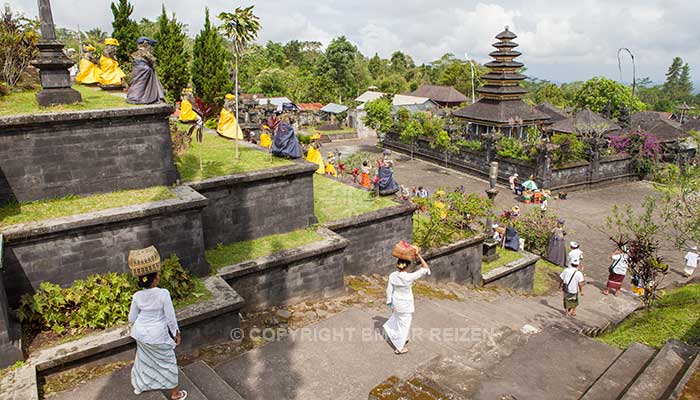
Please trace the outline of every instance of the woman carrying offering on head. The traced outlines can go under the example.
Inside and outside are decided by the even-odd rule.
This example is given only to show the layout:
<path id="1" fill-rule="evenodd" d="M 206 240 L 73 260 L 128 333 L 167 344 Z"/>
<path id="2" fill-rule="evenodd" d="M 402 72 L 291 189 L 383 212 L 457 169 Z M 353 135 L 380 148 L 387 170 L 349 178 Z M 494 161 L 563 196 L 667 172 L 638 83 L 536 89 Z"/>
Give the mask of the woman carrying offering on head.
<path id="1" fill-rule="evenodd" d="M 392 309 L 392 314 L 388 321 L 383 325 L 384 331 L 395 348 L 395 354 L 405 354 L 409 350 L 405 347 L 408 340 L 411 323 L 414 310 L 414 300 L 412 291 L 412 287 L 415 281 L 420 278 L 431 273 L 428 265 L 420 253 L 418 248 L 414 246 L 414 255 L 420 260 L 421 268 L 414 272 L 408 272 L 407 270 L 412 261 L 402 258 L 397 259 L 396 270 L 390 274 L 386 291 L 387 299 L 387 306 Z"/>
<path id="2" fill-rule="evenodd" d="M 131 336 L 135 339 L 137 344 L 135 361 L 131 373 L 131 382 L 134 389 L 134 393 L 138 395 L 145 391 L 158 390 L 171 390 L 171 400 L 184 400 L 187 396 L 187 392 L 183 390 L 178 390 L 178 368 L 174 348 L 181 343 L 181 338 L 172 301 L 168 290 L 157 287 L 160 280 L 160 256 L 156 248 L 152 246 L 145 249 L 129 252 L 129 267 L 132 273 L 138 280 L 138 285 L 141 289 L 133 295 L 131 306 L 128 318 L 131 329 Z"/>

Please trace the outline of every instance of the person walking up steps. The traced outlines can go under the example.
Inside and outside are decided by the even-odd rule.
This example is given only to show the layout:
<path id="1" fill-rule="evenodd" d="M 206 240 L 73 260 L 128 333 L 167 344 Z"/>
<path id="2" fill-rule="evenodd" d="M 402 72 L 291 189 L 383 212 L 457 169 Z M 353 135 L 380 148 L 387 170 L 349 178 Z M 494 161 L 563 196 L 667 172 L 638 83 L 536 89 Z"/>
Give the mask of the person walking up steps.
<path id="1" fill-rule="evenodd" d="M 160 256 L 156 248 L 152 246 L 148 248 L 129 252 L 128 262 L 133 276 L 137 277 L 140 290 L 134 294 L 130 308 L 128 319 L 131 329 L 130 336 L 136 340 L 136 357 L 131 372 L 131 382 L 136 396 L 146 391 L 171 389 L 171 400 L 186 400 L 188 393 L 184 390 L 178 390 L 179 371 L 175 354 L 175 347 L 181 343 L 181 337 L 172 301 L 168 290 L 157 287 L 160 280 Z"/>
<path id="2" fill-rule="evenodd" d="M 684 273 L 686 278 L 690 278 L 697 267 L 698 263 L 698 260 L 700 256 L 698 253 L 698 246 L 692 246 L 685 256 L 686 265 L 684 269 Z"/>
<path id="3" fill-rule="evenodd" d="M 582 272 L 578 270 L 579 265 L 577 261 L 572 261 L 569 267 L 564 270 L 560 275 L 560 287 L 563 293 L 563 304 L 566 318 L 570 315 L 574 317 L 576 316 L 576 310 L 579 304 L 579 295 L 583 296 L 584 277 Z"/>
<path id="4" fill-rule="evenodd" d="M 405 346 L 408 341 L 409 333 L 413 315 L 415 310 L 412 289 L 414 282 L 425 275 L 430 275 L 430 270 L 428 265 L 418 250 L 416 250 L 416 257 L 420 260 L 421 266 L 419 270 L 410 273 L 406 271 L 410 264 L 410 260 L 398 259 L 396 266 L 397 270 L 390 274 L 386 291 L 386 297 L 387 306 L 392 309 L 392 314 L 388 321 L 382 326 L 387 336 L 395 348 L 395 355 L 404 354 L 409 351 Z"/>

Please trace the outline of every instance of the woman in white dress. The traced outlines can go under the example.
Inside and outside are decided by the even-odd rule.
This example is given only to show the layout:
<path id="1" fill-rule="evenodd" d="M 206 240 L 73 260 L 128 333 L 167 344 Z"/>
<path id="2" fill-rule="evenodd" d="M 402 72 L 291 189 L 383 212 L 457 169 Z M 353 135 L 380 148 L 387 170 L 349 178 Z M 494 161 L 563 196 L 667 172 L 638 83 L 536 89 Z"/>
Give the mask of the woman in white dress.
<path id="1" fill-rule="evenodd" d="M 394 346 L 396 354 L 404 354 L 409 351 L 405 346 L 408 340 L 409 333 L 414 310 L 414 300 L 412 290 L 412 286 L 416 280 L 426 275 L 430 275 L 430 270 L 428 265 L 419 252 L 417 252 L 417 256 L 421 263 L 421 268 L 414 272 L 410 273 L 406 271 L 411 262 L 406 260 L 398 259 L 396 267 L 398 269 L 390 274 L 386 291 L 387 297 L 387 305 L 391 308 L 393 312 L 390 318 L 383 326 L 385 333 Z"/>

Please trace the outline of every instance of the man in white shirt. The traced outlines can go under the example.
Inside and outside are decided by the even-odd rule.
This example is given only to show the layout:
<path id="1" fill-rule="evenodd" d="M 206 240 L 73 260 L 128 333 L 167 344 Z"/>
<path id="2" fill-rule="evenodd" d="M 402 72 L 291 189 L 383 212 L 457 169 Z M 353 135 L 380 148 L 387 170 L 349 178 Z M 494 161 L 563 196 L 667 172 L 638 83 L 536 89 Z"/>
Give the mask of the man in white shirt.
<path id="1" fill-rule="evenodd" d="M 565 316 L 576 316 L 576 309 L 579 303 L 579 295 L 583 295 L 584 276 L 582 272 L 578 270 L 579 265 L 577 261 L 573 261 L 560 275 L 560 284 L 563 294 L 563 303 L 565 312 Z"/>
<path id="2" fill-rule="evenodd" d="M 692 246 L 689 252 L 685 256 L 686 265 L 684 271 L 686 278 L 690 278 L 694 271 L 697 267 L 700 255 L 698 253 L 698 246 Z"/>
<path id="3" fill-rule="evenodd" d="M 569 252 L 567 258 L 567 266 L 571 266 L 575 262 L 581 272 L 584 270 L 582 263 L 583 256 L 583 252 L 580 248 L 579 244 L 573 240 L 569 245 L 571 250 Z"/>

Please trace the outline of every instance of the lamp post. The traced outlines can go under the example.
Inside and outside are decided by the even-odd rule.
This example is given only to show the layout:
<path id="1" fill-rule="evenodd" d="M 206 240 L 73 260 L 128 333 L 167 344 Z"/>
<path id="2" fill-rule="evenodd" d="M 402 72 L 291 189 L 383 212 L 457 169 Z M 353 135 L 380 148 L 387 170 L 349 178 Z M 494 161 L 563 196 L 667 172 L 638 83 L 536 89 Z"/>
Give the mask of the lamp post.
<path id="1" fill-rule="evenodd" d="M 76 103 L 83 100 L 79 92 L 71 88 L 71 81 L 69 68 L 75 64 L 63 53 L 64 45 L 56 40 L 56 34 L 49 0 L 38 0 L 38 7 L 40 23 L 41 39 L 37 45 L 39 53 L 36 59 L 32 61 L 32 65 L 39 69 L 42 88 L 36 95 L 37 102 L 43 107 L 55 105 Z"/>

